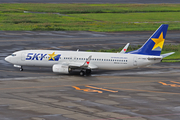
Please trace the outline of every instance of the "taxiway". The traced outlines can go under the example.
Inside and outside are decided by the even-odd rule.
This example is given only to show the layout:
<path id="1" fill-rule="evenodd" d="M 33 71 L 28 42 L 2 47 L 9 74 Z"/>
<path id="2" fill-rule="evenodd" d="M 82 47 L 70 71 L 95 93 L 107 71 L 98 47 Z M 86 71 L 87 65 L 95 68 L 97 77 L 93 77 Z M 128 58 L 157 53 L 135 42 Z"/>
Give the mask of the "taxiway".
<path id="1" fill-rule="evenodd" d="M 117 71 L 93 71 L 91 76 L 80 77 L 76 72 L 70 75 L 62 75 L 53 73 L 51 68 L 31 67 L 24 67 L 24 71 L 22 72 L 5 61 L 4 58 L 15 51 L 26 49 L 41 49 L 70 50 L 106 49 L 122 47 L 129 41 L 132 45 L 141 45 L 148 39 L 152 32 L 131 32 L 109 33 L 83 32 L 57 32 L 53 31 L 47 32 L 32 32 L 28 31 L 18 32 L 11 32 L 1 31 L 0 34 L 0 112 L 0 120 L 79 120 L 177 120 L 180 116 L 179 96 L 180 84 L 180 63 L 161 63 L 141 68 L 131 70 Z M 179 43 L 179 37 L 180 39 L 179 31 L 171 31 L 167 33 L 166 44 L 175 44 Z"/>

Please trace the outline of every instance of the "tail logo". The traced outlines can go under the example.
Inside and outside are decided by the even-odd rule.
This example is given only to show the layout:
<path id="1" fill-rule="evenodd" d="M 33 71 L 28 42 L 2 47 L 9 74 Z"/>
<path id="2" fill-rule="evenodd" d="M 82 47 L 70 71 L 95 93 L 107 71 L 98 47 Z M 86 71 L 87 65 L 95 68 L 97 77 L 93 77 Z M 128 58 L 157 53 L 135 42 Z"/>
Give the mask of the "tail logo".
<path id="1" fill-rule="evenodd" d="M 151 38 L 155 43 L 154 47 L 151 49 L 154 51 L 161 51 L 163 47 L 164 41 L 165 39 L 163 37 L 163 33 L 162 31 L 159 37 L 160 38 Z"/>

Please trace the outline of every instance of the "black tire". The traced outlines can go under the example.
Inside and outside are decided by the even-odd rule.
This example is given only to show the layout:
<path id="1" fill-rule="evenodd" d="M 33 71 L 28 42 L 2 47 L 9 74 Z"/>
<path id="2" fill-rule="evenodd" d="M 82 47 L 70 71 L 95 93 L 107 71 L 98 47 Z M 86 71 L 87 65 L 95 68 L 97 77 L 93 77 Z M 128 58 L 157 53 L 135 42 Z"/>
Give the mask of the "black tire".
<path id="1" fill-rule="evenodd" d="M 86 69 L 86 75 L 90 75 L 91 73 L 91 69 Z"/>
<path id="2" fill-rule="evenodd" d="M 80 71 L 80 76 L 84 76 L 85 74 L 85 72 L 84 71 Z"/>
<path id="3" fill-rule="evenodd" d="M 23 68 L 20 68 L 20 71 L 23 71 Z"/>

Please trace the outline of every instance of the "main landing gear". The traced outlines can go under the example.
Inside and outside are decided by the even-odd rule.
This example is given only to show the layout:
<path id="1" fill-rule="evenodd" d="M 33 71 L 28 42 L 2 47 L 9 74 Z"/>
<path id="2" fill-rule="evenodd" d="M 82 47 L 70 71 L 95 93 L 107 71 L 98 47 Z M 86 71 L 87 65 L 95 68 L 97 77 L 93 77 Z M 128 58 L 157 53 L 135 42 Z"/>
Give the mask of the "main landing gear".
<path id="1" fill-rule="evenodd" d="M 80 71 L 80 76 L 84 76 L 86 73 L 87 76 L 91 74 L 91 69 L 86 69 L 85 71 L 83 70 Z"/>
<path id="2" fill-rule="evenodd" d="M 80 76 L 84 76 L 85 74 L 85 73 L 82 69 L 80 72 Z"/>

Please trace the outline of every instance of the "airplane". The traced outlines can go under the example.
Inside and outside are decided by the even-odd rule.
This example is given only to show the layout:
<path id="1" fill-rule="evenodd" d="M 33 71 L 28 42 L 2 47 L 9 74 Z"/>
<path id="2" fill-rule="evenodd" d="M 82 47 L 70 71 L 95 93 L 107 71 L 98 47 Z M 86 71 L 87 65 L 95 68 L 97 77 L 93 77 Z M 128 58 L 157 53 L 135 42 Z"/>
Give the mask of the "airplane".
<path id="1" fill-rule="evenodd" d="M 161 54 L 161 53 L 165 39 L 168 26 L 167 24 L 162 24 L 142 46 L 142 47 L 137 50 L 132 51 L 130 52 L 126 52 L 129 45 L 129 43 L 124 47 L 122 51 L 117 53 L 97 52 L 92 52 L 78 51 L 80 50 L 74 51 L 70 51 L 48 50 L 23 50 L 15 52 L 5 58 L 6 61 L 12 64 L 16 67 L 20 69 L 20 71 L 23 71 L 23 66 L 35 66 L 52 67 L 52 71 L 56 73 L 64 74 L 68 74 L 75 70 L 79 70 L 79 74 L 82 76 L 86 75 L 90 75 L 92 70 L 96 69 L 113 70 L 118 70 L 131 69 L 149 65 L 151 64 L 160 63 L 163 58 L 168 56 L 174 54 L 174 52 L 163 54 Z"/>

